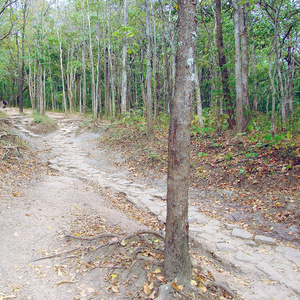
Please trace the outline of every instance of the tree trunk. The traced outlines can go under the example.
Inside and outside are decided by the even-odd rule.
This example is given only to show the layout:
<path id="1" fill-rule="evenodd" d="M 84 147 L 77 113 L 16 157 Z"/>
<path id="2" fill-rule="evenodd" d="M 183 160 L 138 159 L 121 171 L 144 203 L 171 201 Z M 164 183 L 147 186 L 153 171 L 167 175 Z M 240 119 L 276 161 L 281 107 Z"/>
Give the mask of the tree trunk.
<path id="1" fill-rule="evenodd" d="M 235 64 L 236 86 L 236 117 L 237 129 L 237 133 L 241 133 L 244 131 L 245 127 L 245 121 L 243 107 L 243 96 L 242 73 L 242 64 L 241 60 L 240 39 L 240 14 L 239 7 L 237 1 L 238 0 L 234 0 L 233 2 L 234 6 L 234 25 L 235 47 Z"/>
<path id="2" fill-rule="evenodd" d="M 85 40 L 85 25 L 84 14 L 82 17 L 82 34 L 83 38 L 82 45 L 82 79 L 83 83 L 82 90 L 82 108 L 84 117 L 86 117 L 87 108 L 86 97 L 86 68 L 85 53 L 86 49 Z M 83 6 L 83 3 L 82 4 Z"/>
<path id="3" fill-rule="evenodd" d="M 28 68 L 29 68 L 28 79 L 27 78 L 29 88 L 29 92 L 31 103 L 32 110 L 34 113 L 35 109 L 35 86 L 34 79 L 35 75 L 33 75 L 33 80 L 32 77 L 32 70 L 30 62 Z"/>
<path id="4" fill-rule="evenodd" d="M 175 94 L 171 106 L 171 113 L 169 134 L 168 167 L 167 202 L 167 209 L 166 232 L 164 256 L 165 260 L 164 263 L 166 280 L 170 281 L 177 277 L 181 281 L 190 281 L 192 274 L 192 269 L 191 260 L 189 254 L 189 234 L 188 211 L 188 192 L 190 169 L 190 131 L 195 73 L 194 66 L 196 38 L 196 2 L 189 0 L 178 0 L 178 46 L 176 56 L 177 67 L 175 81 Z"/>
<path id="5" fill-rule="evenodd" d="M 250 18 L 251 26 L 251 36 L 252 40 L 251 49 L 252 65 L 253 81 L 253 111 L 256 112 L 258 111 L 258 107 L 257 90 L 258 85 L 257 80 L 257 76 L 256 63 L 255 44 L 255 37 L 253 31 L 253 23 L 252 18 Z"/>
<path id="6" fill-rule="evenodd" d="M 97 30 L 98 48 L 97 67 L 97 83 L 96 94 L 97 118 L 102 118 L 102 107 L 101 96 L 102 91 L 101 86 L 101 52 L 100 33 L 100 21 L 98 20 L 97 26 Z M 98 17 L 99 19 L 99 14 Z"/>
<path id="7" fill-rule="evenodd" d="M 121 98 L 121 114 L 123 117 L 126 110 L 127 104 L 126 106 L 127 88 L 127 37 L 127 33 L 125 29 L 123 33 L 122 44 L 122 79 Z M 124 0 L 124 27 L 126 27 L 128 22 L 128 11 L 127 0 Z"/>
<path id="8" fill-rule="evenodd" d="M 276 97 L 275 99 L 276 94 L 276 90 L 274 82 L 274 77 L 275 77 L 274 73 L 272 76 L 272 65 L 271 60 L 270 58 L 269 65 L 269 75 L 271 87 L 272 97 L 272 136 L 274 137 L 276 131 L 275 124 L 275 109 Z"/>
<path id="9" fill-rule="evenodd" d="M 94 62 L 93 49 L 91 31 L 90 13 L 89 8 L 89 1 L 87 1 L 87 8 L 88 6 L 87 15 L 88 20 L 89 38 L 89 51 L 91 74 L 91 81 L 92 107 L 93 115 L 94 119 L 97 119 L 97 115 L 96 98 L 96 93 L 95 86 L 96 88 L 95 79 Z"/>
<path id="10" fill-rule="evenodd" d="M 218 53 L 219 65 L 221 72 L 222 85 L 225 105 L 227 107 L 225 107 L 228 117 L 228 123 L 229 129 L 231 129 L 235 126 L 234 109 L 234 104 L 231 97 L 230 93 L 229 82 L 228 72 L 226 64 L 226 59 L 224 51 L 223 38 L 222 22 L 221 13 L 221 0 L 217 0 L 215 1 L 216 9 L 215 11 L 216 15 L 216 41 L 217 49 Z"/>
<path id="11" fill-rule="evenodd" d="M 109 17 L 107 17 L 108 31 L 108 37 L 109 35 L 108 42 L 108 53 L 110 72 L 110 86 L 111 98 L 110 111 L 111 121 L 114 121 L 115 119 L 115 72 L 112 60 L 111 38 L 111 33 L 110 22 Z M 109 4 L 109 14 L 111 9 Z"/>
<path id="12" fill-rule="evenodd" d="M 145 0 L 146 16 L 146 28 L 147 50 L 147 66 L 146 77 L 147 93 L 146 102 L 147 124 L 147 137 L 151 142 L 154 138 L 153 122 L 152 101 L 152 86 L 151 82 L 152 78 L 151 73 L 151 48 L 150 27 L 150 14 L 148 2 L 150 0 Z"/>
<path id="13" fill-rule="evenodd" d="M 165 17 L 164 12 L 165 10 L 163 5 L 160 0 L 159 1 L 160 5 L 161 19 L 162 33 L 162 37 L 164 48 L 163 62 L 162 63 L 164 67 L 162 68 L 163 86 L 162 98 L 164 105 L 165 111 L 169 111 L 169 97 L 171 96 L 169 93 L 170 88 L 169 87 L 169 61 L 167 45 L 166 36 L 165 21 Z"/>
<path id="14" fill-rule="evenodd" d="M 153 31 L 153 78 L 154 76 L 153 85 L 153 89 L 154 107 L 154 117 L 156 120 L 157 116 L 157 76 L 158 78 L 157 71 L 157 50 L 156 31 L 156 26 L 153 8 L 153 4 L 150 0 L 152 17 Z"/>
<path id="15" fill-rule="evenodd" d="M 249 93 L 249 81 L 248 77 L 249 71 L 249 65 L 248 44 L 247 29 L 246 22 L 247 16 L 245 10 L 245 4 L 241 5 L 240 6 L 240 20 L 241 48 L 242 70 L 242 80 L 243 94 L 242 99 L 243 97 L 243 102 L 244 126 L 244 130 L 249 123 L 250 117 Z"/>
<path id="16" fill-rule="evenodd" d="M 65 90 L 64 77 L 63 59 L 62 52 L 62 44 L 60 38 L 59 31 L 57 31 L 59 41 L 60 51 L 60 61 L 61 73 L 61 77 L 63 93 L 63 105 L 65 113 L 67 112 L 67 103 Z"/>
<path id="17" fill-rule="evenodd" d="M 202 100 L 201 96 L 200 83 L 197 68 L 196 70 L 196 66 L 195 69 L 195 88 L 196 92 L 197 106 L 197 113 L 199 121 L 199 127 L 202 128 L 203 126 L 202 108 Z"/>
<path id="18" fill-rule="evenodd" d="M 288 50 L 287 62 L 288 64 L 288 107 L 291 114 L 293 117 L 293 102 L 294 86 L 294 82 L 293 82 L 295 74 L 295 66 L 294 59 L 291 53 L 291 47 L 289 47 Z"/>
<path id="19" fill-rule="evenodd" d="M 42 84 L 42 66 L 40 61 L 38 62 L 37 79 L 37 94 L 36 92 L 37 98 L 38 113 L 42 115 L 44 114 L 44 103 L 43 99 Z"/>

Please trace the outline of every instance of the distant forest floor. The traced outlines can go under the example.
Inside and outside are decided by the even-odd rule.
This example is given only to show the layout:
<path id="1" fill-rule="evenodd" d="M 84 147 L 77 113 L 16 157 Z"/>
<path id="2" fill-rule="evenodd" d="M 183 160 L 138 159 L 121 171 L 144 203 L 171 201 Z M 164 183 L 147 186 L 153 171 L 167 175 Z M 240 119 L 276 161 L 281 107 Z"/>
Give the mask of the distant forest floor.
<path id="1" fill-rule="evenodd" d="M 191 168 L 190 187 L 191 203 L 198 206 L 201 212 L 218 219 L 230 223 L 236 223 L 257 234 L 263 234 L 273 237 L 292 246 L 300 247 L 300 138 L 289 133 L 284 138 L 282 134 L 276 141 L 272 140 L 259 142 L 250 135 L 243 135 L 243 143 L 237 144 L 234 141 L 235 134 L 231 131 L 225 131 L 221 133 L 211 132 L 204 134 L 195 133 L 191 135 Z M 131 171 L 133 176 L 156 185 L 165 185 L 167 170 L 167 142 L 168 130 L 166 125 L 155 125 L 155 141 L 149 142 L 145 135 L 145 124 L 137 122 L 132 124 L 122 123 L 109 125 L 103 133 L 100 146 L 121 155 L 121 160 L 116 160 L 117 164 L 125 164 Z"/>

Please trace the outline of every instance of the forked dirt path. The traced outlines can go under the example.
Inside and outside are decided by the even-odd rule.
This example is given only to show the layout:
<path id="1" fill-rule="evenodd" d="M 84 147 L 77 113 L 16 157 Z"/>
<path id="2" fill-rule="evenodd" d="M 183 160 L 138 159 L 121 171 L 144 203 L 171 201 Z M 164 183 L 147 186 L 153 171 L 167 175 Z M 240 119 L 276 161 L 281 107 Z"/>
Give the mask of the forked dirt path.
<path id="1" fill-rule="evenodd" d="M 45 299 L 131 299 L 112 291 L 111 295 L 106 294 L 110 284 L 104 279 L 110 265 L 99 266 L 99 257 L 75 257 L 71 251 L 62 256 L 58 254 L 83 246 L 81 241 L 68 239 L 64 236 L 70 231 L 78 232 L 85 227 L 96 228 L 100 225 L 108 230 L 117 228 L 121 231 L 130 232 L 146 228 L 143 224 L 129 217 L 125 210 L 117 209 L 118 203 L 113 203 L 109 197 L 111 193 L 125 199 L 143 211 L 150 212 L 163 222 L 166 214 L 165 191 L 139 184 L 130 179 L 129 171 L 116 166 L 116 158 L 97 148 L 97 140 L 100 133 L 84 133 L 77 136 L 76 131 L 81 120 L 58 114 L 48 114 L 59 123 L 59 130 L 46 136 L 35 135 L 25 129 L 32 118 L 18 115 L 17 110 L 9 109 L 11 120 L 17 130 L 39 153 L 40 159 L 48 162 L 50 171 L 39 180 L 30 182 L 18 191 L 18 198 L 7 194 L 0 202 L 0 227 L 1 233 L 0 256 L 0 299 L 30 299 L 34 300 Z M 223 224 L 200 213 L 196 207 L 189 208 L 191 234 L 204 267 L 209 269 L 217 281 L 223 281 L 242 298 L 251 300 L 292 299 L 300 299 L 300 250 L 278 244 L 275 240 L 260 236 L 254 236 L 240 228 L 229 224 Z"/>
<path id="2" fill-rule="evenodd" d="M 33 134 L 26 130 L 26 125 L 33 119 L 25 116 L 19 116 L 15 110 L 10 109 L 6 112 L 11 113 L 11 121 L 20 135 L 39 152 L 40 159 L 48 161 L 50 165 L 51 174 L 42 176 L 40 180 L 30 182 L 24 187 L 19 189 L 17 196 L 8 195 L 0 202 L 0 222 L 1 230 L 0 259 L 0 299 L 75 299 L 109 299 L 106 293 L 104 277 L 107 270 L 101 271 L 99 268 L 87 276 L 82 276 L 81 271 L 67 267 L 60 258 L 34 261 L 50 254 L 60 253 L 77 247 L 80 242 L 66 242 L 63 231 L 71 231 L 76 224 L 76 216 L 80 222 L 90 222 L 89 226 L 97 226 L 96 221 L 120 228 L 124 231 L 134 231 L 145 227 L 132 220 L 119 210 L 113 208 L 106 198 L 94 191 L 92 180 L 98 180 L 97 184 L 109 187 L 109 180 L 105 178 L 113 174 L 115 178 L 123 178 L 127 175 L 125 170 L 116 170 L 108 157 L 96 152 L 96 141 L 100 134 L 87 133 L 77 137 L 75 133 L 81 121 L 67 118 L 59 113 L 50 115 L 59 123 L 59 130 L 44 137 Z M 124 298 L 112 295 L 112 299 Z M 93 157 L 97 153 L 97 158 Z"/>

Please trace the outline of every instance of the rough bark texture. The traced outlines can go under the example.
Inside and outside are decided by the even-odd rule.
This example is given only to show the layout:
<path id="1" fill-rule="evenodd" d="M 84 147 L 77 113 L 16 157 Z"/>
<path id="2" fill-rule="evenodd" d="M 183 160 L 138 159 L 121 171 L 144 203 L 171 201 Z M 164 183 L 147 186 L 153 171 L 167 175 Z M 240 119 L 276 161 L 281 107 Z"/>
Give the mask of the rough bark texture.
<path id="1" fill-rule="evenodd" d="M 165 241 L 165 260 L 164 264 L 166 279 L 171 280 L 177 277 L 180 281 L 190 280 L 192 273 L 192 268 L 189 253 L 189 245 L 188 200 L 188 192 L 190 168 L 190 130 L 192 102 L 194 97 L 193 93 L 195 77 L 194 64 L 194 58 L 196 38 L 196 2 L 189 0 L 178 0 L 178 46 L 176 56 L 177 67 L 175 81 L 175 94 L 171 104 L 171 114 L 169 134 L 169 156 L 168 175 L 166 236 Z"/>
<path id="2" fill-rule="evenodd" d="M 244 129 L 245 129 L 249 122 L 250 116 L 249 93 L 249 85 L 248 81 L 249 67 L 248 43 L 247 26 L 246 21 L 247 17 L 245 7 L 245 5 L 241 5 L 240 8 L 240 20 L 241 48 L 242 70 L 242 77 L 243 97 L 243 101 L 244 123 Z"/>
<path id="3" fill-rule="evenodd" d="M 234 22 L 235 50 L 235 64 L 236 86 L 236 117 L 237 129 L 237 133 L 241 133 L 244 131 L 245 125 L 243 106 L 243 96 L 242 73 L 242 64 L 241 60 L 240 39 L 240 17 L 239 8 L 237 0 L 233 0 L 234 10 Z"/>
<path id="4" fill-rule="evenodd" d="M 230 93 L 229 83 L 228 72 L 226 64 L 226 59 L 224 51 L 223 38 L 222 24 L 221 19 L 221 0 L 217 0 L 215 1 L 216 9 L 216 41 L 217 49 L 218 53 L 219 65 L 221 72 L 222 85 L 224 97 L 224 100 L 228 117 L 228 124 L 230 129 L 231 129 L 235 126 L 234 111 L 234 106 Z"/>
<path id="5" fill-rule="evenodd" d="M 126 96 L 127 98 L 127 41 L 126 32 L 125 30 L 122 42 L 122 83 L 121 102 L 121 113 L 123 117 L 125 112 L 126 111 L 127 103 Z M 128 11 L 127 0 L 124 0 L 124 27 L 126 27 L 128 22 Z"/>
<path id="6" fill-rule="evenodd" d="M 146 14 L 146 27 L 147 49 L 147 70 L 146 74 L 147 94 L 146 106 L 147 118 L 147 137 L 150 141 L 154 139 L 153 118 L 152 99 L 151 68 L 151 46 L 150 25 L 150 14 L 148 2 L 150 0 L 145 0 Z"/>

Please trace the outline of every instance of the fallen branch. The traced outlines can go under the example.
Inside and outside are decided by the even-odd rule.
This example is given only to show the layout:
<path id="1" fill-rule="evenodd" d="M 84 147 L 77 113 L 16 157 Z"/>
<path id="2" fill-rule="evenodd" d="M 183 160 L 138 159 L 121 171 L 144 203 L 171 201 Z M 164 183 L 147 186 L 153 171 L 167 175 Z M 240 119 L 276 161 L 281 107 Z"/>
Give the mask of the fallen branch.
<path id="1" fill-rule="evenodd" d="M 72 283 L 70 284 L 78 282 L 78 279 L 77 281 L 75 280 L 69 280 L 71 281 L 65 280 L 63 280 L 58 282 L 54 285 L 57 286 L 61 284 L 65 284 L 65 283 L 69 284 Z"/>
<path id="2" fill-rule="evenodd" d="M 79 245 L 81 246 L 77 246 L 77 247 L 70 250 L 65 251 L 55 254 L 39 258 L 35 259 L 30 261 L 30 263 L 42 260 L 49 259 L 55 257 L 61 256 L 65 254 L 69 253 L 73 251 L 75 251 L 79 249 L 84 245 L 82 244 Z"/>

